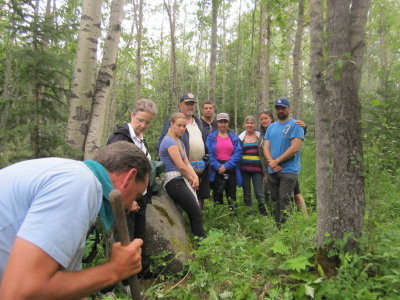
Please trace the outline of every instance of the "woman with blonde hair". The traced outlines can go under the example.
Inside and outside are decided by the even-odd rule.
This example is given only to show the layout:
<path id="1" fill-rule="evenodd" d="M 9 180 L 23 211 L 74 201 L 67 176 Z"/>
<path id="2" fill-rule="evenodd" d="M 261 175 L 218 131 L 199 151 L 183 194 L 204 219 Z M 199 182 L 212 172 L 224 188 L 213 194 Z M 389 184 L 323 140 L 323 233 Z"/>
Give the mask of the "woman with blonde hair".
<path id="1" fill-rule="evenodd" d="M 203 225 L 203 217 L 195 191 L 199 188 L 199 179 L 189 161 L 185 151 L 185 147 L 181 139 L 186 129 L 187 121 L 186 117 L 181 113 L 174 113 L 171 118 L 171 125 L 167 133 L 160 143 L 159 150 L 159 156 L 165 165 L 165 176 L 164 187 L 171 199 L 181 207 L 188 215 L 192 233 L 196 236 L 205 237 L 205 233 Z"/>

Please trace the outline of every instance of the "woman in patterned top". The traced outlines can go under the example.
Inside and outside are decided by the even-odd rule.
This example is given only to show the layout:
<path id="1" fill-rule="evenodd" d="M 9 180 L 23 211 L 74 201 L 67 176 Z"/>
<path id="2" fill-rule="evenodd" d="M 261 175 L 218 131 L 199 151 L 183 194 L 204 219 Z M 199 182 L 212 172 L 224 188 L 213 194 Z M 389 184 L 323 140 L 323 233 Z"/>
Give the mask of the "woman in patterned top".
<path id="1" fill-rule="evenodd" d="M 245 119 L 245 129 L 239 136 L 239 138 L 242 142 L 242 148 L 243 154 L 241 164 L 241 169 L 243 180 L 243 192 L 245 205 L 252 208 L 252 196 L 251 183 L 253 184 L 253 188 L 258 202 L 258 208 L 261 215 L 267 215 L 263 184 L 263 175 L 261 161 L 259 152 L 260 140 L 260 132 L 255 130 L 256 124 L 256 119 L 252 116 L 247 116 Z"/>

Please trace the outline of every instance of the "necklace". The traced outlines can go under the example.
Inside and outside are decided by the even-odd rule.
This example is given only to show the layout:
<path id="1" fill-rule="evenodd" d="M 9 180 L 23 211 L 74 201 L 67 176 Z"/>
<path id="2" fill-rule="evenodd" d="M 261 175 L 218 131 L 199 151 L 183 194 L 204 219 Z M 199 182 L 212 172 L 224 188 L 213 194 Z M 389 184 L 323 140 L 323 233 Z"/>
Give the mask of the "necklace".
<path id="1" fill-rule="evenodd" d="M 256 135 L 255 134 L 249 135 L 247 132 L 244 139 L 245 142 L 250 143 L 256 142 L 258 139 Z"/>

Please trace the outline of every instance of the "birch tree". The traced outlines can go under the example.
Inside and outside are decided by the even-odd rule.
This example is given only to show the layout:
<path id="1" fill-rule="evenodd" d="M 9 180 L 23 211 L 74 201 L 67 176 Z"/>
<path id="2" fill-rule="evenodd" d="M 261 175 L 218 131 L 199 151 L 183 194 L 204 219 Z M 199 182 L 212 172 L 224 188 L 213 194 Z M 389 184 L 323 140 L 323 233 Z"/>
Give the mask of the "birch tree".
<path id="1" fill-rule="evenodd" d="M 77 158 L 81 158 L 84 152 L 85 141 L 88 129 L 89 120 L 93 99 L 97 61 L 96 60 L 98 41 L 100 35 L 101 11 L 103 0 L 85 0 L 83 3 L 83 8 L 80 25 L 77 50 L 77 54 L 72 85 L 70 100 L 66 139 L 68 144 L 78 151 Z"/>
<path id="2" fill-rule="evenodd" d="M 143 0 L 134 1 L 134 20 L 136 27 L 136 80 L 135 97 L 135 101 L 141 98 L 141 82 L 142 76 L 141 72 L 142 66 L 142 45 L 143 23 Z"/>
<path id="3" fill-rule="evenodd" d="M 178 96 L 177 93 L 177 89 L 176 85 L 177 79 L 176 53 L 176 43 L 175 39 L 176 21 L 176 11 L 177 7 L 176 0 L 173 0 L 173 4 L 168 3 L 164 0 L 164 6 L 167 12 L 169 20 L 170 28 L 170 37 L 171 41 L 170 52 L 170 58 L 169 81 L 170 81 L 169 88 L 169 96 L 170 96 L 168 108 L 168 114 L 172 114 L 173 103 L 175 103 Z"/>
<path id="4" fill-rule="evenodd" d="M 109 25 L 106 41 L 104 47 L 102 62 L 97 77 L 93 101 L 93 106 L 91 112 L 89 129 L 85 145 L 85 159 L 93 159 L 98 149 L 102 144 L 102 136 L 105 120 L 107 104 L 112 84 L 114 79 L 114 75 L 116 68 L 116 63 L 118 51 L 118 47 L 121 33 L 121 25 L 123 14 L 123 0 L 113 0 L 111 4 L 111 9 Z"/>

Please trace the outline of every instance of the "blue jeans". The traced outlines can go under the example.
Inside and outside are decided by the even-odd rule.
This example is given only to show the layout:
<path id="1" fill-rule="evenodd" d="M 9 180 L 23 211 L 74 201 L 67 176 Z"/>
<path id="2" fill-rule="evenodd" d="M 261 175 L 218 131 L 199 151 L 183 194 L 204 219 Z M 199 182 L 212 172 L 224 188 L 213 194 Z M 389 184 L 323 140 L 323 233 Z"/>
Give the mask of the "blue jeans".
<path id="1" fill-rule="evenodd" d="M 243 182 L 243 189 L 244 201 L 246 206 L 252 206 L 252 199 L 251 182 L 253 183 L 253 187 L 256 198 L 258 202 L 258 207 L 261 214 L 264 215 L 266 214 L 265 199 L 264 193 L 263 176 L 261 172 L 252 173 L 248 172 L 242 172 Z"/>

